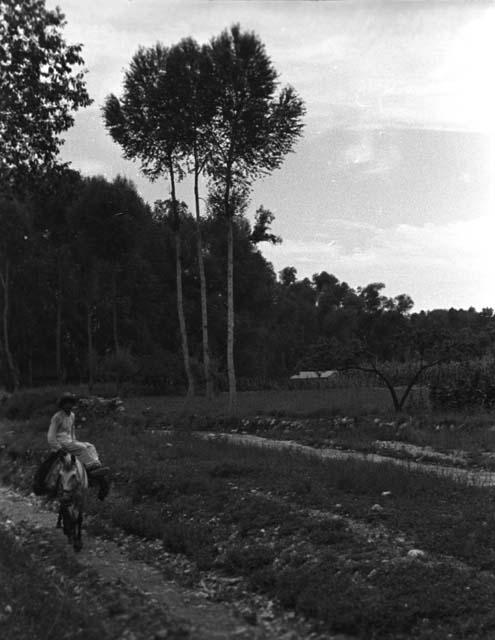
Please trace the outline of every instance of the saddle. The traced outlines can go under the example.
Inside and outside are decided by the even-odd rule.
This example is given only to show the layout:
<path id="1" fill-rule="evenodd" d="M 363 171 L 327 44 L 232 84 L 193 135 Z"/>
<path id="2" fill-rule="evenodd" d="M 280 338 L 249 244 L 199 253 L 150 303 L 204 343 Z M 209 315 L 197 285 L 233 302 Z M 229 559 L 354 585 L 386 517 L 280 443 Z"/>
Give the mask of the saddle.
<path id="1" fill-rule="evenodd" d="M 50 498 L 56 497 L 58 490 L 58 478 L 63 456 L 63 451 L 50 452 L 48 457 L 40 464 L 35 474 L 33 481 L 33 492 L 37 495 L 45 495 Z M 108 495 L 110 487 L 110 468 L 105 466 L 98 466 L 91 468 L 87 468 L 88 482 L 89 486 L 99 486 L 98 499 L 103 500 Z"/>

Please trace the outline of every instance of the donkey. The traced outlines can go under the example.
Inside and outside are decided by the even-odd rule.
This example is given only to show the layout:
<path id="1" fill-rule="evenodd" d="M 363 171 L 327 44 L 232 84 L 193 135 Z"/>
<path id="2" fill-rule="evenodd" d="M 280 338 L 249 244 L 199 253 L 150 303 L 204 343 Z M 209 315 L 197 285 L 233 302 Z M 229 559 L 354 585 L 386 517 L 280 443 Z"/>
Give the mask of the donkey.
<path id="1" fill-rule="evenodd" d="M 76 552 L 82 550 L 81 527 L 82 529 L 83 514 L 87 495 L 88 485 L 88 479 L 84 465 L 72 454 L 66 453 L 63 458 L 59 473 L 59 490 L 60 500 L 57 527 L 63 526 L 63 531 Z"/>

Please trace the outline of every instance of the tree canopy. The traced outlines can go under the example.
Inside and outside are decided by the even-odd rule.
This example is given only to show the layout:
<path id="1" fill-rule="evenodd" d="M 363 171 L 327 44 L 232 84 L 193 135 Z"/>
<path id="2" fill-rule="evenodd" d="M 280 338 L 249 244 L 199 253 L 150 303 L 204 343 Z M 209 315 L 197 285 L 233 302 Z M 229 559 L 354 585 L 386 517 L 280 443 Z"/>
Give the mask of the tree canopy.
<path id="1" fill-rule="evenodd" d="M 89 105 L 91 101 L 86 90 L 83 71 L 77 69 L 83 65 L 80 44 L 66 44 L 62 31 L 65 24 L 64 17 L 59 9 L 47 10 L 44 0 L 1 0 L 0 5 L 0 143 L 2 150 L 0 158 L 0 188 L 6 192 L 18 189 L 21 181 L 54 163 L 61 141 L 60 134 L 73 124 L 72 111 Z"/>

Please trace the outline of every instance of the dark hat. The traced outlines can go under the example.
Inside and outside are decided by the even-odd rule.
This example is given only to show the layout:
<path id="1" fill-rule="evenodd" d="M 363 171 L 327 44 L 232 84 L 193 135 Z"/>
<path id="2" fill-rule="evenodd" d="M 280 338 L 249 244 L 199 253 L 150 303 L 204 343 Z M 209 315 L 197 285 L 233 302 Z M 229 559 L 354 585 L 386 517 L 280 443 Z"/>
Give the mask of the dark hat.
<path id="1" fill-rule="evenodd" d="M 76 405 L 77 399 L 73 394 L 69 393 L 64 393 L 59 400 L 58 404 L 59 408 L 63 408 L 64 406 L 69 404 L 72 406 Z"/>

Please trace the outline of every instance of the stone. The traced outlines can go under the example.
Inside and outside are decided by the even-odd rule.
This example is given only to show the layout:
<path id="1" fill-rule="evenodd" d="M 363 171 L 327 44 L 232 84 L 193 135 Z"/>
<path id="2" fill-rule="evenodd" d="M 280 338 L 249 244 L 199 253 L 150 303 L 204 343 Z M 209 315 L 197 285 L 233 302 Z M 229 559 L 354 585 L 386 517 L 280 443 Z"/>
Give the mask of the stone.
<path id="1" fill-rule="evenodd" d="M 426 557 L 426 553 L 422 550 L 418 549 L 412 549 L 408 551 L 407 556 L 408 558 L 415 559 L 421 559 Z"/>
<path id="2" fill-rule="evenodd" d="M 380 513 L 384 511 L 384 509 L 380 504 L 376 503 L 369 510 L 375 513 Z"/>

